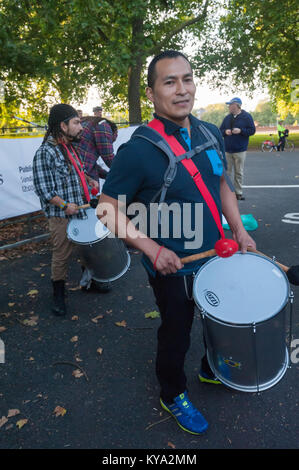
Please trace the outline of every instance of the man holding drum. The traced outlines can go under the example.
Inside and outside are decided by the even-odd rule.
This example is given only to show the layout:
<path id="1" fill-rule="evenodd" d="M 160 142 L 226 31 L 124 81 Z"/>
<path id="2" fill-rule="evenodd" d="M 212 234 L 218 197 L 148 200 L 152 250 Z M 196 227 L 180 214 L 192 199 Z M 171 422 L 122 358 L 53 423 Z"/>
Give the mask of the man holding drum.
<path id="1" fill-rule="evenodd" d="M 67 104 L 56 104 L 51 108 L 48 121 L 48 129 L 42 144 L 35 154 L 33 162 L 33 175 L 36 194 L 39 196 L 42 208 L 49 220 L 49 226 L 53 247 L 51 269 L 54 303 L 52 310 L 55 315 L 61 316 L 66 314 L 65 297 L 65 284 L 69 258 L 72 252 L 73 244 L 67 237 L 67 226 L 71 217 L 86 218 L 85 211 L 77 207 L 89 201 L 88 186 L 98 188 L 98 183 L 85 174 L 81 161 L 72 144 L 79 141 L 83 129 L 77 111 L 71 106 Z"/>
<path id="2" fill-rule="evenodd" d="M 154 104 L 155 112 L 155 123 L 164 128 L 164 135 L 168 138 L 172 136 L 188 154 L 198 169 L 193 181 L 181 162 L 176 165 L 176 171 L 170 185 L 164 193 L 165 201 L 160 214 L 163 218 L 164 208 L 175 202 L 181 210 L 180 217 L 187 205 L 193 225 L 197 222 L 196 211 L 200 205 L 203 216 L 195 231 L 202 231 L 202 245 L 195 247 L 186 247 L 187 237 L 184 230 L 179 237 L 174 236 L 176 222 L 181 224 L 182 220 L 175 217 L 170 218 L 169 236 L 163 236 L 162 230 L 150 238 L 150 230 L 145 234 L 138 230 L 125 214 L 124 206 L 121 200 L 125 194 L 127 207 L 131 202 L 139 202 L 148 208 L 160 193 L 163 186 L 165 173 L 169 163 L 165 153 L 150 140 L 136 136 L 141 131 L 136 131 L 131 139 L 119 149 L 105 183 L 97 210 L 98 216 L 104 224 L 127 242 L 143 252 L 143 260 L 161 315 L 161 325 L 158 331 L 158 345 L 156 363 L 156 372 L 161 387 L 160 400 L 161 406 L 174 416 L 179 426 L 190 433 L 199 434 L 205 431 L 208 425 L 204 417 L 192 404 L 188 397 L 184 369 L 185 356 L 190 346 L 190 334 L 194 313 L 194 302 L 192 298 L 192 284 L 193 276 L 206 259 L 185 265 L 180 261 L 183 256 L 205 251 L 213 247 L 219 238 L 219 232 L 205 199 L 194 182 L 196 176 L 200 173 L 215 203 L 219 214 L 223 213 L 228 221 L 241 251 L 246 252 L 248 246 L 255 247 L 255 243 L 245 230 L 241 220 L 235 195 L 230 188 L 224 175 L 225 155 L 222 136 L 216 126 L 200 121 L 190 114 L 193 107 L 196 89 L 190 63 L 182 53 L 175 51 L 166 51 L 155 57 L 149 66 L 147 96 Z M 200 377 L 201 381 L 217 383 L 204 356 L 201 364 Z M 208 144 L 207 134 L 220 150 L 218 152 Z M 198 127 L 204 124 L 204 134 Z"/>

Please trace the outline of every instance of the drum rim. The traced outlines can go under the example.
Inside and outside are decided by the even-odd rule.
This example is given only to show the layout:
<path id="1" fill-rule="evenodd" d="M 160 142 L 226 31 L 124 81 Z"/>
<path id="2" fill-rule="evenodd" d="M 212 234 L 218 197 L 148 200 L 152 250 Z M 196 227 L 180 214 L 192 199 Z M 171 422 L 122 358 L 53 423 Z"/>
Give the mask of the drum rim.
<path id="1" fill-rule="evenodd" d="M 255 393 L 267 390 L 279 383 L 284 376 L 289 367 L 290 359 L 288 349 L 285 345 L 285 360 L 275 376 L 273 378 L 259 384 L 249 386 L 245 385 L 238 384 L 222 377 L 216 369 L 212 360 L 210 354 L 209 350 L 207 350 L 207 357 L 209 365 L 214 374 L 223 384 L 231 389 L 244 392 L 251 392 Z"/>
<path id="2" fill-rule="evenodd" d="M 270 316 L 264 319 L 255 322 L 241 323 L 225 321 L 219 318 L 214 316 L 209 312 L 208 312 L 202 307 L 197 299 L 195 289 L 196 280 L 203 269 L 209 264 L 220 258 L 219 256 L 215 256 L 211 259 L 202 265 L 197 272 L 194 278 L 193 287 L 193 298 L 195 303 L 201 314 L 207 317 L 213 321 L 215 321 L 223 325 L 239 327 L 252 327 L 252 325 L 258 325 L 263 323 L 274 318 L 278 314 L 282 312 L 286 307 L 289 301 L 291 289 L 289 284 L 288 279 L 284 271 L 272 260 L 256 253 L 246 252 L 245 255 L 255 256 L 263 259 L 273 264 L 277 268 L 278 268 L 283 275 L 287 287 L 287 291 L 286 296 L 279 310 L 278 310 Z M 240 250 L 234 254 L 244 255 Z"/>
<path id="3" fill-rule="evenodd" d="M 91 245 L 101 241 L 111 234 L 112 233 L 103 223 L 102 225 L 106 227 L 107 231 L 102 237 L 91 240 L 92 241 L 84 242 L 75 240 L 71 237 L 70 230 L 71 223 L 78 220 L 87 221 L 88 219 L 88 217 L 87 217 L 83 219 L 73 218 L 68 222 L 66 233 L 67 233 L 67 238 L 72 242 L 77 245 Z M 90 210 L 91 209 L 86 209 L 86 211 Z"/>

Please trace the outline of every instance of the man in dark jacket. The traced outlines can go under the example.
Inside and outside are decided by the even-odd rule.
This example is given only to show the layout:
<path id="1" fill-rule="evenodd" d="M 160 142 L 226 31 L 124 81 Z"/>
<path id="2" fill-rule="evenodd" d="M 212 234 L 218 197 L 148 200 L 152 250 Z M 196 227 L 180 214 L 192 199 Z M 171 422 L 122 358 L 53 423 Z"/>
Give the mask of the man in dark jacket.
<path id="1" fill-rule="evenodd" d="M 236 97 L 227 102 L 230 114 L 225 117 L 220 127 L 220 129 L 224 138 L 227 162 L 228 169 L 227 167 L 228 174 L 232 177 L 232 173 L 234 169 L 234 181 L 236 196 L 238 200 L 244 200 L 242 187 L 243 183 L 244 167 L 246 156 L 246 152 L 248 147 L 249 137 L 255 133 L 256 129 L 251 115 L 245 111 L 241 109 L 242 102 L 240 98 Z"/>

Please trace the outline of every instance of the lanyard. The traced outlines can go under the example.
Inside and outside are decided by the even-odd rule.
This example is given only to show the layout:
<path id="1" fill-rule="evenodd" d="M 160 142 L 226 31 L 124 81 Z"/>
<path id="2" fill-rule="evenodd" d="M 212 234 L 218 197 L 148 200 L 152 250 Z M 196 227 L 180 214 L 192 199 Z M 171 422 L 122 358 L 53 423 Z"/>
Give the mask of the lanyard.
<path id="1" fill-rule="evenodd" d="M 218 229 L 220 233 L 221 238 L 224 239 L 225 237 L 218 210 L 215 202 L 207 187 L 204 182 L 200 173 L 198 169 L 191 159 L 186 158 L 180 161 L 184 166 L 191 176 L 194 182 L 201 193 L 210 210 Z M 165 130 L 164 125 L 160 120 L 154 119 L 147 125 L 154 129 L 166 140 L 174 154 L 177 156 L 183 155 L 186 151 L 174 136 L 166 134 Z"/>
<path id="2" fill-rule="evenodd" d="M 65 143 L 62 143 L 62 146 L 66 149 L 68 156 L 76 171 L 79 177 L 84 191 L 85 197 L 88 203 L 90 201 L 90 197 L 85 177 L 85 174 L 83 170 L 83 165 L 71 144 L 70 146 L 72 151 L 75 157 L 75 159 L 69 150 Z M 80 167 L 80 169 L 79 170 L 78 163 Z"/>

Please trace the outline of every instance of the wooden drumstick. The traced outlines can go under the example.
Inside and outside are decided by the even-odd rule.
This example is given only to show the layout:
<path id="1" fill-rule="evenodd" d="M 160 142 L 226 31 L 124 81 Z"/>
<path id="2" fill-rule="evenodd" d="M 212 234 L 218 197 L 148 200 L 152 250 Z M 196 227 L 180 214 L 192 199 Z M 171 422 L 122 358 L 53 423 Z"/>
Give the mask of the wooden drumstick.
<path id="1" fill-rule="evenodd" d="M 274 262 L 285 272 L 290 283 L 297 286 L 299 285 L 299 265 L 292 266 L 290 267 L 286 266 L 275 260 Z M 215 248 L 207 251 L 186 257 L 182 258 L 181 261 L 184 264 L 201 259 L 214 256 L 217 254 Z M 248 246 L 247 251 L 250 252 L 255 253 L 273 261 L 272 259 L 263 253 Z"/>
<path id="2" fill-rule="evenodd" d="M 182 258 L 181 257 L 181 262 L 184 264 L 199 260 L 207 257 L 211 257 L 216 255 L 216 250 L 214 249 L 210 249 L 210 250 L 200 253 L 199 253 Z"/>
<path id="3" fill-rule="evenodd" d="M 247 251 L 255 253 L 265 257 L 268 259 L 273 260 L 270 257 L 261 252 L 254 249 L 248 246 Z M 274 262 L 286 273 L 290 270 L 290 268 L 286 266 L 275 260 Z"/>
<path id="4" fill-rule="evenodd" d="M 199 253 L 182 258 L 181 257 L 181 261 L 184 265 L 185 264 L 205 258 L 214 256 L 217 254 L 215 249 L 211 249 L 201 253 Z M 269 259 L 271 259 L 271 258 L 265 255 L 265 254 L 250 247 L 249 248 L 248 246 L 247 251 L 255 253 L 265 257 Z M 276 264 L 281 267 L 281 269 L 285 272 L 287 272 L 290 268 L 282 264 L 277 261 L 275 261 Z"/>
<path id="5" fill-rule="evenodd" d="M 96 208 L 98 204 L 98 200 L 97 198 L 93 198 L 91 199 L 89 204 L 86 204 L 78 206 L 78 209 L 87 209 L 91 207 L 92 208 Z"/>

